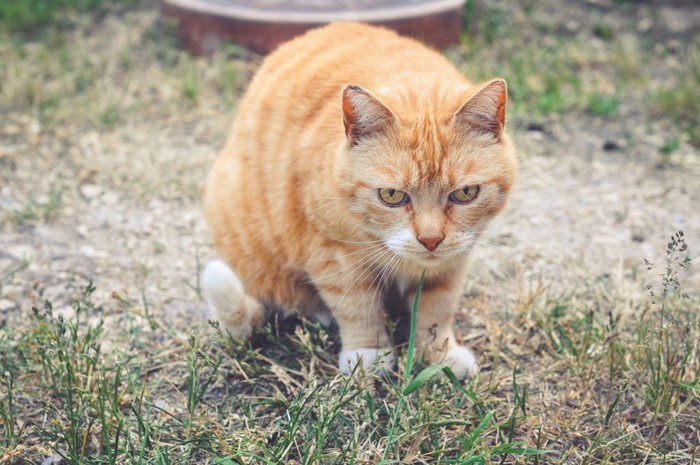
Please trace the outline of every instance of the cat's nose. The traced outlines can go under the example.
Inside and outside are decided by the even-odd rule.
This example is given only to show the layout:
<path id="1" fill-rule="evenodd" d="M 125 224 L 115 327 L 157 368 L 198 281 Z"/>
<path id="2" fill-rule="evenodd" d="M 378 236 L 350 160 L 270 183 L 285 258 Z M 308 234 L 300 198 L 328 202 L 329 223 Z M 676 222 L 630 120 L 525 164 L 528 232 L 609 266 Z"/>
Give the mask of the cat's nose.
<path id="1" fill-rule="evenodd" d="M 425 248 L 431 252 L 435 250 L 444 239 L 444 235 L 437 236 L 418 236 L 417 239 Z"/>

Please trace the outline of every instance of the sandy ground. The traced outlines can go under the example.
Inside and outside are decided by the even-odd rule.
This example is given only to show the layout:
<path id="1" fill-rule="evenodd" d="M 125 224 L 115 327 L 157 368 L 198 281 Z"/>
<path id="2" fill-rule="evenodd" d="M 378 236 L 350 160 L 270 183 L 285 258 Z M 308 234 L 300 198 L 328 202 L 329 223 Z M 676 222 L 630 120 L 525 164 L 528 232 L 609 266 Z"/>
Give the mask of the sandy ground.
<path id="1" fill-rule="evenodd" d="M 72 298 L 92 279 L 97 288 L 94 300 L 104 305 L 108 315 L 119 311 L 115 295 L 135 301 L 146 300 L 151 311 L 164 317 L 183 333 L 205 319 L 204 305 L 197 291 L 199 270 L 213 255 L 200 203 L 200 190 L 214 157 L 223 144 L 234 112 L 201 107 L 189 114 L 140 115 L 108 129 L 97 129 L 81 124 L 44 124 L 29 108 L 3 110 L 0 139 L 0 327 L 21 326 L 34 304 L 48 298 L 59 309 L 68 307 Z M 621 301 L 642 297 L 646 281 L 657 278 L 646 273 L 642 259 L 661 261 L 669 236 L 677 230 L 684 230 L 693 257 L 700 247 L 700 153 L 684 141 L 663 166 L 659 152 L 669 131 L 677 131 L 669 123 L 649 121 L 641 101 L 622 102 L 618 117 L 611 121 L 581 113 L 571 114 L 532 126 L 525 116 L 510 122 L 521 160 L 520 177 L 507 210 L 493 224 L 489 238 L 500 245 L 483 249 L 468 288 L 469 295 L 485 295 L 492 303 L 477 317 L 488 321 L 490 312 L 506 311 L 509 303 L 541 285 L 556 295 L 575 295 L 602 286 L 618 290 Z M 680 277 L 689 291 L 700 291 L 700 273 L 696 267 Z M 147 25 L 156 19 L 153 12 L 136 12 L 126 20 Z M 61 197 L 54 210 L 51 202 Z"/>

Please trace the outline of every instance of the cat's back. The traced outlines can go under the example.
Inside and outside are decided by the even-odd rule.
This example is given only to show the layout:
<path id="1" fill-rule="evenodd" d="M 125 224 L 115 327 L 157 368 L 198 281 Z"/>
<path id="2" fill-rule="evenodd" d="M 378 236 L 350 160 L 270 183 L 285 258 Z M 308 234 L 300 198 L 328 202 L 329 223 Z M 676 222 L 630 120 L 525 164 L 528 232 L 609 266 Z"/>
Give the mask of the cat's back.
<path id="1" fill-rule="evenodd" d="M 385 80 L 392 75 L 409 69 L 415 72 L 420 72 L 421 68 L 435 70 L 434 66 L 447 64 L 446 60 L 440 55 L 412 39 L 400 36 L 391 30 L 357 23 L 335 23 L 321 28 L 312 30 L 284 44 L 265 59 L 264 64 L 258 72 L 251 88 L 283 78 L 288 85 L 296 85 L 301 82 L 313 82 L 328 87 L 335 87 L 351 81 L 358 85 L 362 82 Z M 281 81 L 274 84 L 286 84 Z"/>
<path id="2" fill-rule="evenodd" d="M 407 104 L 416 108 L 435 105 L 427 99 L 445 101 L 454 95 L 435 96 L 435 92 L 449 94 L 456 86 L 460 88 L 452 94 L 462 93 L 467 81 L 446 58 L 416 41 L 386 29 L 357 23 L 335 23 L 309 32 L 286 43 L 266 58 L 250 85 L 239 108 L 239 123 L 247 131 L 263 128 L 268 131 L 280 131 L 291 133 L 295 127 L 306 128 L 320 126 L 326 133 L 325 140 L 336 142 L 344 137 L 342 124 L 337 124 L 341 115 L 340 102 L 340 91 L 345 84 L 357 85 L 370 90 L 395 111 L 400 112 Z"/>

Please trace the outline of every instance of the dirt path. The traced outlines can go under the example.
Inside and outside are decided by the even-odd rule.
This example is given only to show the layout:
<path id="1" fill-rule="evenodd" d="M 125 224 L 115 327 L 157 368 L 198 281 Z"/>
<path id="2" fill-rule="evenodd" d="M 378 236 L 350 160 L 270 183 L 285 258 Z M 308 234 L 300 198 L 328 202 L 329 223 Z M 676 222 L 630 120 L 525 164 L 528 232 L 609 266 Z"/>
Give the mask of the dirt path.
<path id="1" fill-rule="evenodd" d="M 189 112 L 146 109 L 109 128 L 96 129 L 79 122 L 42 123 L 30 107 L 5 110 L 0 127 L 0 273 L 0 326 L 21 325 L 33 303 L 49 298 L 57 309 L 68 306 L 72 298 L 91 278 L 97 287 L 96 300 L 115 309 L 114 293 L 135 300 L 146 299 L 152 311 L 162 314 L 185 330 L 192 321 L 202 320 L 204 307 L 196 290 L 199 267 L 213 256 L 199 201 L 199 191 L 214 157 L 224 142 L 233 110 L 220 110 L 202 90 L 201 104 Z M 490 239 L 501 245 L 483 250 L 484 259 L 476 263 L 471 291 L 510 300 L 541 283 L 555 293 L 576 293 L 581 282 L 599 282 L 631 297 L 643 293 L 642 259 L 660 260 L 670 233 L 683 229 L 693 250 L 700 249 L 700 159 L 696 150 L 684 142 L 661 167 L 665 131 L 675 130 L 668 123 L 650 124 L 639 101 L 622 105 L 619 116 L 611 121 L 576 112 L 533 127 L 525 116 L 511 121 L 521 158 L 521 174 L 509 208 L 494 224 Z M 127 38 L 150 30 L 156 18 L 152 11 L 138 11 L 106 20 L 96 44 L 109 40 L 111 27 Z M 690 270 L 682 281 L 691 289 L 700 290 L 700 273 Z M 91 36 L 89 27 L 68 40 Z"/>

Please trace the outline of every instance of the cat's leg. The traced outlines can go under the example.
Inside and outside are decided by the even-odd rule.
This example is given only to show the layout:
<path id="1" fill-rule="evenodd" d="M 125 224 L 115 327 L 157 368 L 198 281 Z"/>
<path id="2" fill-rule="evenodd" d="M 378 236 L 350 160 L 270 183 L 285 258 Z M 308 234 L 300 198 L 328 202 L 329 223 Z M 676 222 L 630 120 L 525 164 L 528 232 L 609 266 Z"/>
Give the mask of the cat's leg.
<path id="1" fill-rule="evenodd" d="M 452 370 L 458 378 L 463 379 L 476 372 L 478 368 L 475 357 L 469 349 L 457 343 L 454 333 L 453 326 L 454 315 L 462 289 L 461 280 L 457 279 L 445 279 L 437 282 L 426 282 L 422 290 L 417 317 L 416 332 L 416 345 L 418 354 L 422 354 L 428 363 L 438 363 L 450 366 Z M 414 297 L 410 295 L 411 303 Z"/>
<path id="2" fill-rule="evenodd" d="M 338 323 L 342 346 L 338 361 L 339 369 L 345 374 L 351 373 L 357 364 L 361 363 L 364 369 L 374 371 L 387 371 L 393 369 L 395 362 L 394 352 L 386 330 L 385 314 L 382 308 L 374 302 L 360 296 L 345 297 L 341 306 L 336 307 L 334 315 Z M 329 298 L 337 303 L 337 295 Z"/>
<path id="3" fill-rule="evenodd" d="M 301 275 L 297 274 L 292 275 L 287 281 L 292 284 L 290 290 L 285 295 L 289 309 L 294 311 L 306 317 L 317 321 L 323 326 L 327 327 L 331 325 L 333 318 L 330 310 L 319 295 L 319 291 L 309 282 L 309 276 L 305 273 Z"/>
<path id="4" fill-rule="evenodd" d="M 386 331 L 385 314 L 382 304 L 381 292 L 371 280 L 367 282 L 356 282 L 349 280 L 345 285 L 336 283 L 325 285 L 321 283 L 316 284 L 325 303 L 331 310 L 338 324 L 342 345 L 338 363 L 340 371 L 345 374 L 351 373 L 359 362 L 365 369 L 377 371 L 393 369 L 395 359 L 391 343 Z"/>
<path id="5" fill-rule="evenodd" d="M 230 267 L 222 261 L 216 260 L 211 262 L 206 266 L 202 278 L 204 292 L 212 317 L 220 322 L 223 330 L 227 332 L 235 339 L 246 339 L 250 337 L 257 326 L 261 324 L 264 319 L 265 313 L 263 305 L 254 298 L 246 294 L 241 282 Z"/>

